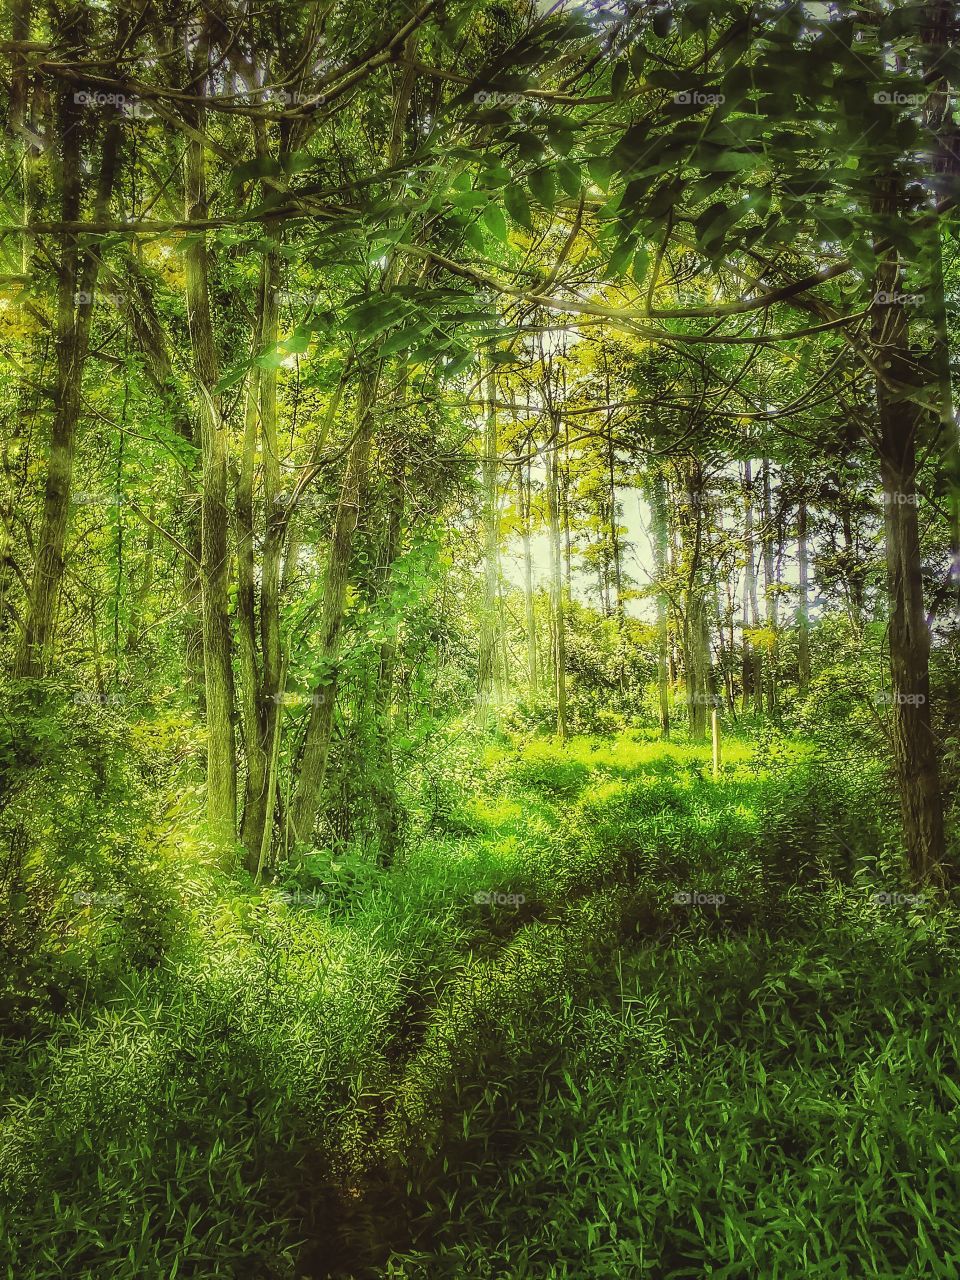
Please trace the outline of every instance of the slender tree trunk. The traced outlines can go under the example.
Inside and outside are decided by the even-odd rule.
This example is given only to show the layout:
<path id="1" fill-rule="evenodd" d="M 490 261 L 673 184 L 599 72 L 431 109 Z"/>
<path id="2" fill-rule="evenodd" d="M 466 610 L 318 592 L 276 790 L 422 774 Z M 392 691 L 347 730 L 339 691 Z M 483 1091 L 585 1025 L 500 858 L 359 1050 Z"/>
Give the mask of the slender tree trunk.
<path id="1" fill-rule="evenodd" d="M 749 606 L 751 628 L 755 631 L 759 628 L 759 611 L 754 534 L 754 507 L 752 461 L 747 459 L 744 466 L 745 534 L 745 596 Z M 763 659 L 761 651 L 753 644 L 745 641 L 744 650 L 749 659 L 749 680 L 755 711 L 763 712 Z"/>
<path id="2" fill-rule="evenodd" d="M 209 303 L 209 260 L 204 236 L 193 237 L 184 255 L 188 325 L 199 390 L 203 487 L 201 499 L 202 591 L 202 620 L 207 751 L 207 819 L 209 835 L 225 859 L 232 860 L 237 836 L 237 770 L 235 728 L 235 705 L 229 603 L 230 570 L 228 488 L 228 429 L 216 391 L 218 367 Z M 186 218 L 191 221 L 205 219 L 207 212 L 203 109 L 193 112 L 196 133 L 187 143 L 185 176 Z M 200 97 L 205 93 L 207 78 L 207 47 L 200 43 L 194 89 Z"/>
<path id="3" fill-rule="evenodd" d="M 391 866 L 400 844 L 402 809 L 397 796 L 392 731 L 392 705 L 398 650 L 398 636 L 395 624 L 380 646 L 374 698 L 375 734 L 377 758 L 374 774 L 373 803 L 378 832 L 380 861 L 382 866 Z M 404 494 L 405 458 L 401 442 L 396 440 L 386 467 L 387 493 L 387 506 L 382 563 L 383 582 L 388 580 L 391 569 L 400 552 L 405 507 Z M 404 400 L 407 381 L 403 377 L 399 389 L 399 400 Z"/>
<path id="4" fill-rule="evenodd" d="M 248 870 L 256 872 L 263 840 L 269 757 L 265 749 L 266 709 L 262 701 L 262 678 L 258 657 L 255 546 L 254 484 L 255 480 L 260 407 L 259 403 L 260 367 L 253 362 L 247 377 L 244 434 L 236 497 L 237 597 L 237 644 L 239 663 L 238 703 L 240 709 L 244 756 L 246 763 L 246 784 L 241 825 L 241 838 Z M 255 356 L 262 347 L 265 264 L 262 262 L 258 303 L 255 309 L 251 353 Z"/>
<path id="5" fill-rule="evenodd" d="M 771 715 L 776 709 L 778 698 L 778 599 L 774 549 L 774 525 L 772 503 L 770 461 L 765 457 L 762 461 L 761 481 L 762 489 L 762 527 L 761 536 L 764 583 L 764 596 L 765 626 L 770 638 L 765 680 L 766 708 Z"/>
<path id="6" fill-rule="evenodd" d="M 708 607 L 706 597 L 704 532 L 704 482 L 702 465 L 693 457 L 684 461 L 683 490 L 680 525 L 685 573 L 683 638 L 688 716 L 691 738 L 702 739 L 707 735 L 708 709 L 712 703 L 712 685 Z"/>
<path id="7" fill-rule="evenodd" d="M 811 672 L 810 667 L 809 579 L 808 528 L 808 515 L 806 499 L 801 498 L 798 505 L 797 525 L 799 586 L 797 620 L 798 636 L 798 690 L 800 697 L 805 697 L 808 693 Z"/>
<path id="8" fill-rule="evenodd" d="M 38 199 L 39 135 L 36 126 L 36 94 L 33 90 L 30 57 L 27 50 L 32 35 L 33 7 L 31 0 L 15 0 L 11 5 L 11 36 L 15 47 L 10 52 L 11 70 L 9 105 L 9 118 L 12 136 L 8 160 L 10 174 L 20 170 L 22 225 L 27 229 L 34 220 Z M 21 573 L 15 559 L 14 520 L 18 505 L 10 456 L 19 446 L 36 414 L 37 402 L 36 386 L 43 378 L 43 357 L 49 340 L 46 334 L 37 333 L 27 341 L 22 374 L 18 380 L 12 430 L 4 437 L 2 465 L 5 481 L 0 510 L 0 635 L 6 635 L 17 617 L 8 600 L 14 583 L 21 580 Z M 36 256 L 36 237 L 25 229 L 21 243 L 20 268 L 25 283 L 32 278 Z M 32 372 L 39 367 L 40 373 L 34 386 Z"/>
<path id="9" fill-rule="evenodd" d="M 495 375 L 491 364 L 485 378 L 487 407 L 485 416 L 484 449 L 482 469 L 484 502 L 483 509 L 484 541 L 484 592 L 482 605 L 478 670 L 478 706 L 481 722 L 486 724 L 490 716 L 491 704 L 496 705 L 498 701 L 499 672 L 498 611 L 499 549 L 498 455 Z"/>
<path id="10" fill-rule="evenodd" d="M 287 813 L 288 848 L 310 840 L 318 813 L 331 741 L 337 693 L 339 648 L 354 535 L 358 519 L 360 495 L 366 488 L 370 449 L 374 430 L 374 410 L 380 371 L 367 368 L 360 373 L 356 429 L 349 453 L 336 509 L 325 578 L 323 604 L 316 656 L 321 672 L 314 689 L 298 780 Z"/>
<path id="11" fill-rule="evenodd" d="M 128 253 L 124 261 L 121 282 L 125 316 L 144 357 L 146 370 L 156 390 L 167 405 L 174 430 L 189 447 L 191 458 L 200 443 L 191 407 L 176 378 L 165 332 L 157 311 L 148 279 L 134 256 Z M 190 555 L 182 558 L 180 569 L 184 616 L 182 630 L 183 660 L 191 693 L 202 710 L 204 704 L 202 620 L 202 590 L 199 567 L 202 562 L 200 499 L 201 477 L 192 461 L 185 469 L 181 494 L 183 541 Z"/>
<path id="12" fill-rule="evenodd" d="M 670 738 L 670 668 L 668 622 L 668 597 L 664 586 L 668 571 L 668 525 L 666 481 L 661 471 L 657 470 L 653 474 L 651 486 L 651 527 L 656 596 L 657 632 L 657 674 L 660 734 L 665 740 Z"/>
<path id="13" fill-rule="evenodd" d="M 726 612 L 728 667 L 727 689 L 728 709 L 733 722 L 737 721 L 736 702 L 736 644 L 735 629 L 736 599 L 736 578 L 734 573 L 728 573 L 726 580 Z"/>
<path id="14" fill-rule="evenodd" d="M 564 740 L 568 737 L 566 676 L 565 600 L 561 520 L 559 492 L 559 422 L 554 418 L 552 431 L 546 454 L 546 478 L 548 521 L 551 555 L 551 608 L 554 636 L 554 677 L 556 693 L 557 723 L 557 735 Z"/>
<path id="15" fill-rule="evenodd" d="M 292 513 L 281 503 L 277 417 L 277 368 L 270 366 L 250 370 L 243 456 L 237 495 L 238 550 L 238 600 L 244 739 L 247 774 L 241 833 L 249 869 L 259 864 L 266 833 L 274 821 L 269 780 L 270 762 L 277 757 L 274 740 L 282 723 L 280 619 L 280 578 L 283 541 Z M 267 251 L 262 262 L 259 303 L 254 328 L 254 347 L 261 351 L 274 350 L 279 335 L 278 294 L 281 260 L 276 250 Z M 253 484 L 258 440 L 261 448 L 264 523 L 258 614 L 255 581 Z"/>
<path id="16" fill-rule="evenodd" d="M 528 459 L 525 466 L 521 461 L 518 471 L 518 501 L 521 517 L 523 556 L 523 572 L 527 653 L 527 670 L 530 696 L 534 699 L 538 696 L 539 684 L 536 615 L 534 598 L 531 538 L 532 500 L 531 463 Z"/>
<path id="17" fill-rule="evenodd" d="M 57 396 L 50 436 L 43 517 L 23 637 L 15 668 L 17 675 L 36 677 L 49 669 L 54 657 L 56 621 L 61 595 L 78 422 L 80 414 L 83 375 L 88 352 L 94 299 L 99 272 L 99 254 L 88 251 L 80 258 L 76 236 L 69 232 L 62 235 L 57 310 Z M 81 106 L 68 91 L 60 94 L 57 121 L 61 151 L 58 181 L 63 222 L 79 220 L 81 205 Z M 120 124 L 113 121 L 106 126 L 99 172 L 95 217 L 102 218 L 108 214 L 115 179 L 120 138 Z"/>

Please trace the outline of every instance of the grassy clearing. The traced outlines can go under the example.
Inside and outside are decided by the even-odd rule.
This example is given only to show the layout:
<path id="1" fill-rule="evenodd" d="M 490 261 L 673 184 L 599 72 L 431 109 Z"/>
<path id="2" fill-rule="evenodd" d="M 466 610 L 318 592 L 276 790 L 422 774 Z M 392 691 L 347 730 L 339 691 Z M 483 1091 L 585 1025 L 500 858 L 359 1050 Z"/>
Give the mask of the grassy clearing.
<path id="1" fill-rule="evenodd" d="M 896 890 L 880 837 L 886 802 L 882 772 L 819 764 L 805 743 L 729 741 L 718 782 L 703 746 L 655 743 L 635 734 L 604 741 L 493 743 L 468 757 L 451 750 L 446 775 L 410 779 L 413 825 L 403 857 L 385 871 L 354 849 L 317 855 L 295 876 L 257 894 L 196 877 L 171 906 L 191 924 L 154 964 L 127 965 L 106 995 L 96 990 L 8 1051 L 0 1165 L 10 1277 L 165 1277 L 239 1273 L 261 1277 L 610 1276 L 645 1267 L 650 1275 L 817 1274 L 816 1223 L 823 1225 L 824 1257 L 874 1256 L 887 1265 L 926 1266 L 921 1234 L 952 1193 L 949 1092 L 929 1082 L 952 1061 L 952 929 L 946 917 L 870 901 L 872 889 Z M 890 1211 L 889 1182 L 896 1172 L 903 1205 Z M 81 925 L 66 945 L 83 950 Z"/>

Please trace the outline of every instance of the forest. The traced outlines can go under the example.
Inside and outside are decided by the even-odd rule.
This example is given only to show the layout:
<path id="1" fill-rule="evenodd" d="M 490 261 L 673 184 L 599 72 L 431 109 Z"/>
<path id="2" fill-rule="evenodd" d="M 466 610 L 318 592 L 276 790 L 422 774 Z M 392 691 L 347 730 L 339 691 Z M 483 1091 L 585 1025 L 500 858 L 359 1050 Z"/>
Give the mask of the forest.
<path id="1" fill-rule="evenodd" d="M 4 0 L 0 37 L 0 1270 L 5 1280 L 860 1280 L 960 1276 L 960 32 L 952 0 Z"/>

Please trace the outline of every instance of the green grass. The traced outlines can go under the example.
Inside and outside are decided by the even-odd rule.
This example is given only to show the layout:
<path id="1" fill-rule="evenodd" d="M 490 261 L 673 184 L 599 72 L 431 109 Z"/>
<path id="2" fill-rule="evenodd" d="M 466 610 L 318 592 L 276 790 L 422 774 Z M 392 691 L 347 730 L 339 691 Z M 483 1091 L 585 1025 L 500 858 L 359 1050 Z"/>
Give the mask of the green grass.
<path id="1" fill-rule="evenodd" d="M 644 950 L 624 962 L 614 990 L 571 1009 L 563 1034 L 569 1049 L 554 1072 L 513 1075 L 507 1085 L 466 1088 L 459 1100 L 465 1120 L 445 1133 L 442 1157 L 423 1168 L 413 1235 L 421 1245 L 391 1257 L 382 1274 L 394 1277 L 605 1277 L 646 1274 L 669 1280 L 697 1276 L 844 1277 L 955 1276 L 960 1265 L 960 1234 L 954 1215 L 960 1192 L 956 1132 L 960 1059 L 956 915 L 893 919 L 860 895 L 837 894 L 825 905 L 823 927 L 808 940 L 773 940 L 759 933 Z"/>
<path id="2" fill-rule="evenodd" d="M 855 771 L 819 767 L 806 743 L 727 740 L 722 777 L 712 780 L 708 747 L 625 736 L 612 740 L 462 742 L 409 782 L 410 840 L 393 867 L 384 871 L 357 849 L 318 854 L 275 886 L 248 893 L 194 869 L 170 907 L 190 925 L 157 961 L 131 966 L 102 991 L 93 982 L 62 1016 L 5 1048 L 6 1107 L 0 1127 L 0 1260 L 11 1278 L 83 1277 L 228 1276 L 552 1276 L 598 1280 L 609 1275 L 817 1274 L 816 1224 L 830 1231 L 825 1256 L 925 1267 L 919 1230 L 933 1227 L 910 1195 L 883 1231 L 881 1187 L 902 1154 L 916 1181 L 927 1160 L 939 1206 L 954 1190 L 947 1160 L 926 1142 L 928 1132 L 951 1154 L 946 1094 L 930 1094 L 930 1071 L 953 1054 L 952 985 L 923 980 L 922 956 L 948 971 L 955 940 L 948 915 L 878 908 L 870 887 L 895 888 L 895 852 L 883 846 L 887 796 L 882 768 L 860 761 Z M 881 1149 L 881 1166 L 826 1160 L 856 1116 Z M 920 1040 L 894 1040 L 886 1013 L 903 996 Z M 78 918 L 67 948 L 96 948 L 104 937 Z M 866 1198 L 873 1253 L 860 1241 L 857 1193 Z M 794 1155 L 770 1145 L 790 1118 Z M 868 1124 L 857 1109 L 869 1095 L 882 1118 Z M 858 1170 L 872 1178 L 857 1191 L 840 1183 Z M 680 894 L 723 896 L 721 903 L 678 901 Z M 946 1028 L 942 1050 L 931 1039 L 935 1025 Z M 822 1146 L 810 1145 L 820 1115 Z"/>

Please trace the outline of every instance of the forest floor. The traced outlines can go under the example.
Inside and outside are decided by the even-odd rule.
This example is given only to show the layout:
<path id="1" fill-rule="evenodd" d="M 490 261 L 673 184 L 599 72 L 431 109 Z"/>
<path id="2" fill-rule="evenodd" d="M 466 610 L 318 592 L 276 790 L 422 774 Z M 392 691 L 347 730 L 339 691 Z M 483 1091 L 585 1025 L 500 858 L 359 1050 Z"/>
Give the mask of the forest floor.
<path id="1" fill-rule="evenodd" d="M 712 778 L 708 747 L 657 742 L 639 732 L 606 739 L 477 742 L 454 732 L 423 773 L 409 772 L 411 830 L 403 854 L 385 870 L 359 852 L 320 853 L 271 889 L 201 875 L 182 840 L 166 848 L 166 870 L 138 886 L 141 935 L 168 931 L 162 956 L 123 958 L 85 983 L 86 998 L 4 1055 L 7 1109 L 0 1137 L 0 1178 L 13 1277 L 140 1277 L 205 1276 L 606 1280 L 611 1277 L 953 1276 L 960 1258 L 960 1169 L 954 1108 L 960 1103 L 960 950 L 955 911 L 910 896 L 896 880 L 896 852 L 883 846 L 888 796 L 883 768 L 833 759 L 782 735 L 728 740 L 720 778 Z M 111 937 L 108 908 L 83 944 L 103 955 Z M 177 899 L 176 944 L 162 895 Z"/>

